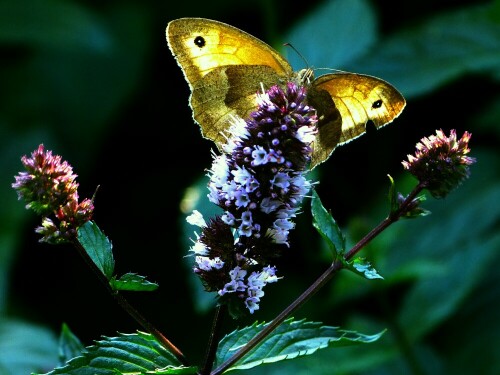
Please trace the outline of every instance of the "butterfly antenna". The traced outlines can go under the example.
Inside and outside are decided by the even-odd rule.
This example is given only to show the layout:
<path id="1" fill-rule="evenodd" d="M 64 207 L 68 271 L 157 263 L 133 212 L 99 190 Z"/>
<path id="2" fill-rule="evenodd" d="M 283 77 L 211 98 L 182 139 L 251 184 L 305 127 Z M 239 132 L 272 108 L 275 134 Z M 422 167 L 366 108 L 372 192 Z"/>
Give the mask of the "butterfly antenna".
<path id="1" fill-rule="evenodd" d="M 304 75 L 307 77 L 311 76 L 313 71 L 306 59 L 291 43 L 284 43 L 284 47 L 285 46 L 292 48 L 295 52 L 304 62 L 306 67 Z M 313 70 L 324 70 L 333 71 L 339 73 L 346 73 L 348 72 L 339 69 L 329 68 L 316 68 Z"/>
<path id="2" fill-rule="evenodd" d="M 324 70 L 332 72 L 341 73 L 347 73 L 349 72 L 340 69 L 332 68 L 315 68 L 318 70 Z"/>
<path id="3" fill-rule="evenodd" d="M 309 64 L 303 55 L 290 43 L 284 43 L 284 47 L 285 46 L 292 48 L 298 56 L 302 59 L 304 63 L 308 70 L 310 66 Z"/>
<path id="4" fill-rule="evenodd" d="M 287 46 L 293 49 L 298 56 L 303 60 L 306 67 L 306 68 L 299 71 L 298 74 L 299 78 L 299 82 L 304 82 L 311 83 L 312 80 L 314 76 L 314 74 L 313 70 L 303 55 L 290 43 L 285 43 L 284 46 Z"/>

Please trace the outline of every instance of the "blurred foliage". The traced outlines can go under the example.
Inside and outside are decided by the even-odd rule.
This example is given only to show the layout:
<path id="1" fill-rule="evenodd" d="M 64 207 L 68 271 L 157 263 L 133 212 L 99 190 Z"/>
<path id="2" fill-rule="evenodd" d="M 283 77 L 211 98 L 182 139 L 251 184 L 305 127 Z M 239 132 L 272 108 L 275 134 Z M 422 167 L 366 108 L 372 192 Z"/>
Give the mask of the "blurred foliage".
<path id="1" fill-rule="evenodd" d="M 334 348 L 294 361 L 255 368 L 249 373 L 384 374 L 496 374 L 500 365 L 497 350 L 500 343 L 500 327 L 497 316 L 500 308 L 499 235 L 500 163 L 497 144 L 500 136 L 500 1 L 406 1 L 394 14 L 393 3 L 373 0 L 314 0 L 297 7 L 283 1 L 228 1 L 177 3 L 153 1 L 0 0 L 0 195 L 0 343 L 0 374 L 11 375 L 52 369 L 58 362 L 57 339 L 63 321 L 88 346 L 102 334 L 133 332 L 138 328 L 114 303 L 70 247 L 39 245 L 32 229 L 39 223 L 18 201 L 10 185 L 21 165 L 18 159 L 41 143 L 70 162 L 79 176 L 81 197 L 91 197 L 98 186 L 95 220 L 113 242 L 117 273 L 138 272 L 159 283 L 159 291 L 129 298 L 195 363 L 202 358 L 211 320 L 210 295 L 203 306 L 191 286 L 198 285 L 186 267 L 187 239 L 183 219 L 198 196 L 205 197 L 204 188 L 191 188 L 210 165 L 211 143 L 201 138 L 187 104 L 189 89 L 164 40 L 164 30 L 169 20 L 184 16 L 215 18 L 250 32 L 281 50 L 298 70 L 307 64 L 293 51 L 281 45 L 290 42 L 313 68 L 341 69 L 375 75 L 396 85 L 408 100 L 407 108 L 393 124 L 336 150 L 331 159 L 313 172 L 323 204 L 331 210 L 352 245 L 387 213 L 388 172 L 395 178 L 397 189 L 407 193 L 414 182 L 405 176 L 399 161 L 414 150 L 415 142 L 440 128 L 472 131 L 471 152 L 478 160 L 470 179 L 444 200 L 429 199 L 423 204 L 433 215 L 395 224 L 362 252 L 385 279 L 369 281 L 343 272 L 298 312 L 298 316 L 368 333 L 389 329 L 378 343 L 354 348 Z M 267 291 L 259 313 L 238 325 L 271 319 L 327 267 L 330 258 L 305 209 L 279 271 L 286 279 Z M 236 328 L 236 322 L 226 322 L 227 331 Z M 191 200 L 182 200 L 189 187 Z"/>

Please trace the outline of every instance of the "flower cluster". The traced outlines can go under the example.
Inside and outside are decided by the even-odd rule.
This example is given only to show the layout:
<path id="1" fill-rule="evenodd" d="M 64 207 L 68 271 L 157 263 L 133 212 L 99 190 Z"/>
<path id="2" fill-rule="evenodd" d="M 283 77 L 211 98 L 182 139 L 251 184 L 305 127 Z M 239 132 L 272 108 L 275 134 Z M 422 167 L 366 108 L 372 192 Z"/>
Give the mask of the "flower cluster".
<path id="1" fill-rule="evenodd" d="M 42 225 L 35 230 L 42 235 L 41 242 L 56 243 L 67 242 L 75 233 L 75 229 L 91 219 L 94 208 L 92 201 L 88 199 L 78 202 L 78 184 L 75 180 L 77 175 L 73 173 L 72 167 L 58 155 L 53 156 L 51 151 L 45 151 L 44 146 L 39 144 L 38 149 L 33 152 L 30 157 L 24 156 L 20 159 L 27 171 L 18 173 L 12 186 L 17 192 L 19 199 L 25 200 L 27 209 L 32 209 L 38 214 L 43 216 Z M 47 216 L 52 215 L 59 221 L 58 225 Z"/>
<path id="2" fill-rule="evenodd" d="M 442 130 L 437 130 L 435 135 L 428 137 L 424 137 L 416 146 L 417 151 L 414 156 L 408 154 L 408 161 L 402 161 L 403 166 L 418 179 L 421 184 L 426 187 L 433 197 L 438 198 L 443 198 L 452 190 L 462 183 L 461 182 L 470 176 L 469 166 L 475 162 L 475 158 L 466 156 L 470 151 L 468 144 L 471 137 L 471 133 L 465 132 L 461 139 L 457 139 L 456 131 L 452 129 L 448 138 Z"/>
<path id="3" fill-rule="evenodd" d="M 234 117 L 227 143 L 223 147 L 224 154 L 215 157 L 209 173 L 209 200 L 222 208 L 225 213 L 206 224 L 198 211 L 188 218 L 189 222 L 200 226 L 202 230 L 191 250 L 194 254 L 196 263 L 194 270 L 200 277 L 207 291 L 216 291 L 222 300 L 234 307 L 242 303 L 252 313 L 259 308 L 260 298 L 264 295 L 263 288 L 266 284 L 277 281 L 276 268 L 270 265 L 271 261 L 279 255 L 279 245 L 289 246 L 288 237 L 294 226 L 293 219 L 298 212 L 301 201 L 312 185 L 304 176 L 311 157 L 311 145 L 317 132 L 315 111 L 305 103 L 306 90 L 290 82 L 284 89 L 275 85 L 265 93 L 258 95 L 258 109 L 245 121 Z"/>

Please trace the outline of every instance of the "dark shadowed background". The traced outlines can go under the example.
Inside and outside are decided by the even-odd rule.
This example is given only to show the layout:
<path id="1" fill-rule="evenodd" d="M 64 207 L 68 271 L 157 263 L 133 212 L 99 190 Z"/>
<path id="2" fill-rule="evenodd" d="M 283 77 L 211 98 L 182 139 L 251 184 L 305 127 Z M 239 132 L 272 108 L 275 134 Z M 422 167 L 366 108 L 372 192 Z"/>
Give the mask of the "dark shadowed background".
<path id="1" fill-rule="evenodd" d="M 398 189 L 407 194 L 415 182 L 403 172 L 401 162 L 419 139 L 440 129 L 472 132 L 471 155 L 478 158 L 470 179 L 443 201 L 430 198 L 425 205 L 433 215 L 396 224 L 362 252 L 385 278 L 374 282 L 341 273 L 295 316 L 372 334 L 389 328 L 380 342 L 353 348 L 329 349 L 296 362 L 258 367 L 251 373 L 381 374 L 498 374 L 500 345 L 499 228 L 500 44 L 500 1 L 409 1 L 397 3 L 364 0 L 310 1 L 296 5 L 288 1 L 119 1 L 4 1 L 0 2 L 0 236 L 0 374 L 25 374 L 35 371 L 48 371 L 57 365 L 57 335 L 65 322 L 86 346 L 102 336 L 141 329 L 113 301 L 72 247 L 40 245 L 34 231 L 40 219 L 25 209 L 10 186 L 21 167 L 20 157 L 33 151 L 41 143 L 70 162 L 77 172 L 81 198 L 93 196 L 97 186 L 95 221 L 113 242 L 118 274 L 136 272 L 161 285 L 157 292 L 130 295 L 130 300 L 196 364 L 202 358 L 212 318 L 211 299 L 199 294 L 199 282 L 192 277 L 186 256 L 194 228 L 184 225 L 184 218 L 197 202 L 185 200 L 186 213 L 180 207 L 187 190 L 206 196 L 203 177 L 211 162 L 212 142 L 202 139 L 188 106 L 189 88 L 165 41 L 165 28 L 169 20 L 187 16 L 212 18 L 232 24 L 264 40 L 288 57 L 296 70 L 306 67 L 304 60 L 282 43 L 291 42 L 312 67 L 346 70 L 375 75 L 394 84 L 407 98 L 407 108 L 392 125 L 376 132 L 369 127 L 365 136 L 336 150 L 329 160 L 314 170 L 319 193 L 352 244 L 371 229 L 387 212 L 388 173 L 395 178 Z M 307 201 L 292 236 L 292 245 L 278 267 L 285 280 L 267 288 L 259 312 L 239 322 L 226 320 L 225 332 L 257 321 L 269 320 L 295 298 L 327 267 L 331 259 L 311 225 Z"/>

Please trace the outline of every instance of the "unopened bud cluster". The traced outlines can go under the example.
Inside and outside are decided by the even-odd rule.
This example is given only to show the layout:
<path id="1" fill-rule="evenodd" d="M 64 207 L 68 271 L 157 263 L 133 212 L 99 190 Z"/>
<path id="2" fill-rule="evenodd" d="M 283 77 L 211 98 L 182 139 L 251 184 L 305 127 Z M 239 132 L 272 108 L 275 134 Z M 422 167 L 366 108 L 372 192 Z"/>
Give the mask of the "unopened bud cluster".
<path id="1" fill-rule="evenodd" d="M 36 232 L 42 235 L 41 242 L 60 243 L 70 240 L 75 234 L 76 228 L 91 219 L 94 208 L 92 201 L 88 199 L 78 202 L 78 184 L 75 180 L 77 175 L 73 173 L 72 167 L 58 155 L 53 156 L 51 151 L 45 151 L 44 146 L 39 144 L 38 149 L 33 152 L 30 157 L 23 156 L 21 160 L 26 171 L 18 173 L 12 186 L 17 191 L 19 199 L 23 199 L 26 203 L 26 208 L 31 209 L 43 217 L 41 226 L 37 228 Z"/>
<path id="2" fill-rule="evenodd" d="M 448 138 L 442 130 L 437 130 L 435 135 L 422 138 L 420 142 L 416 145 L 416 150 L 415 155 L 408 155 L 408 161 L 403 161 L 402 163 L 405 169 L 409 170 L 430 193 L 434 198 L 443 198 L 451 191 L 461 184 L 470 174 L 470 170 L 469 166 L 475 162 L 474 158 L 467 156 L 470 151 L 468 146 L 471 136 L 470 132 L 465 132 L 463 136 L 458 140 L 456 132 L 453 128 Z"/>

